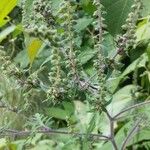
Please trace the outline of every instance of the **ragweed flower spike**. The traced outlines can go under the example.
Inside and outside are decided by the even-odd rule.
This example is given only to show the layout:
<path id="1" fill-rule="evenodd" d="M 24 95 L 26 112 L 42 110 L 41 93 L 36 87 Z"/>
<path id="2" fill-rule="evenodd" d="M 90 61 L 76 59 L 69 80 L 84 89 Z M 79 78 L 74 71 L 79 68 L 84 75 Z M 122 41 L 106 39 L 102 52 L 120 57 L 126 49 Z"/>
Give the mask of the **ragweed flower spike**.
<path id="1" fill-rule="evenodd" d="M 63 95 L 65 92 L 65 87 L 64 89 L 65 82 L 63 76 L 63 72 L 61 66 L 61 58 L 59 50 L 59 48 L 53 47 L 51 53 L 51 69 L 49 73 L 49 77 L 50 85 L 49 89 L 47 93 L 48 99 L 51 99 L 54 104 L 59 102 L 59 99 L 62 99 Z"/>
<path id="2" fill-rule="evenodd" d="M 104 72 L 105 68 L 105 63 L 106 65 L 105 61 L 103 49 L 102 44 L 103 40 L 103 36 L 104 32 L 102 28 L 105 24 L 104 23 L 104 18 L 102 16 L 103 10 L 102 12 L 103 6 L 102 4 L 101 4 L 99 0 L 96 0 L 92 3 L 96 6 L 97 10 L 94 13 L 94 17 L 96 17 L 96 21 L 95 25 L 96 29 L 94 30 L 98 30 L 98 34 L 95 37 L 95 43 L 94 48 L 96 49 L 97 53 L 96 58 L 94 62 L 94 66 L 97 72 L 98 76 L 99 89 L 98 92 L 95 103 L 95 108 L 96 108 L 100 109 L 102 105 L 105 105 L 106 101 L 106 96 L 108 92 L 107 92 L 105 80 L 106 77 Z"/>
<path id="3" fill-rule="evenodd" d="M 135 37 L 136 24 L 140 16 L 140 13 L 142 8 L 142 4 L 141 0 L 134 0 L 134 4 L 133 4 L 131 9 L 132 9 L 128 16 L 126 20 L 126 22 L 122 27 L 122 29 L 126 32 L 123 35 L 123 36 L 118 37 L 117 44 L 118 42 L 118 54 L 123 54 L 123 51 L 125 51 L 125 52 L 131 47 L 135 48 L 136 44 L 136 35 Z"/>
<path id="4" fill-rule="evenodd" d="M 77 58 L 76 52 L 77 54 L 76 46 L 74 40 L 75 36 L 76 38 L 76 33 L 73 28 L 75 23 L 76 23 L 74 19 L 76 17 L 75 14 L 75 9 L 74 9 L 76 2 L 73 0 L 67 1 L 69 0 L 64 0 L 64 1 L 60 6 L 60 10 L 58 12 L 58 17 L 61 23 L 61 28 L 64 32 L 60 35 L 62 38 L 63 46 L 65 50 L 66 64 L 66 65 L 68 72 L 68 77 L 71 81 L 73 78 L 74 83 L 80 85 L 80 78 L 79 76 L 81 68 L 82 68 Z"/>

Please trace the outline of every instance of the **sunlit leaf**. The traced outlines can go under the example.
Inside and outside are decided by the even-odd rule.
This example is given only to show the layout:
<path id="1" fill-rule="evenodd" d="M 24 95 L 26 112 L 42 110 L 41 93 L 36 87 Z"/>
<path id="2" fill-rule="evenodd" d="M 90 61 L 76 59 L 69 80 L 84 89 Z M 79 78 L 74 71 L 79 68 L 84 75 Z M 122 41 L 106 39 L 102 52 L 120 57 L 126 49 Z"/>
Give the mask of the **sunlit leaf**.
<path id="1" fill-rule="evenodd" d="M 37 38 L 34 38 L 30 39 L 29 43 L 27 45 L 28 56 L 30 61 L 31 66 L 32 64 L 38 53 L 38 52 L 42 45 L 42 41 Z"/>
<path id="2" fill-rule="evenodd" d="M 6 22 L 7 24 L 8 19 L 9 20 L 7 16 L 13 9 L 17 4 L 17 0 L 1 0 L 0 5 L 0 27 L 4 25 Z"/>
<path id="3" fill-rule="evenodd" d="M 137 42 L 139 43 L 144 42 L 145 44 L 146 40 L 149 40 L 150 38 L 150 33 L 149 35 L 150 31 L 150 28 L 149 17 L 147 17 L 143 19 L 138 25 L 136 33 L 137 38 Z"/>
<path id="4" fill-rule="evenodd" d="M 9 27 L 4 30 L 0 33 L 0 42 L 1 42 L 11 33 L 17 28 L 15 27 L 17 26 L 13 25 Z"/>

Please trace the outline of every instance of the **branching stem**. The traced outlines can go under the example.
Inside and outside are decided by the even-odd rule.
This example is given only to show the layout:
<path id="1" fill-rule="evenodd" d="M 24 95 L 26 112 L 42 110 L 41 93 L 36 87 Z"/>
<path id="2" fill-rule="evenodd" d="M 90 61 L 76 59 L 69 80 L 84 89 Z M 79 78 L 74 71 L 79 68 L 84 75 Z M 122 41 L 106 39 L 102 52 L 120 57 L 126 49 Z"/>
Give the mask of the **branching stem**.
<path id="1" fill-rule="evenodd" d="M 138 108 L 142 106 L 150 103 L 150 99 L 149 101 L 147 101 L 140 103 L 136 104 L 125 109 L 120 112 L 113 117 L 115 121 L 116 120 L 120 117 L 118 116 L 120 116 L 124 113 L 133 109 L 134 109 Z"/>
<path id="2" fill-rule="evenodd" d="M 76 136 L 76 137 L 87 136 L 87 134 L 85 133 L 76 133 L 64 131 L 58 130 L 54 130 L 49 128 L 45 128 L 47 129 L 37 130 L 36 133 L 51 134 L 58 134 L 71 135 Z M 0 135 L 6 135 L 21 136 L 28 136 L 34 132 L 30 130 L 25 131 L 21 131 L 10 129 L 4 129 L 4 130 Z M 89 135 L 90 140 L 92 138 L 96 138 L 96 139 L 104 141 L 108 141 L 109 139 L 109 137 L 104 135 L 98 134 L 89 134 L 88 137 Z"/>

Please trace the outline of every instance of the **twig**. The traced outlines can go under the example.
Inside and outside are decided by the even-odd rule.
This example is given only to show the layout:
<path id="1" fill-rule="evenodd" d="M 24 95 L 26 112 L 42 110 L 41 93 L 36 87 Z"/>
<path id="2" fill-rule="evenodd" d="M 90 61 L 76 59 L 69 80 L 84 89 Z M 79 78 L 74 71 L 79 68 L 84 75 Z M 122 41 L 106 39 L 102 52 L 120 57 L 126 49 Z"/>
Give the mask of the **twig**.
<path id="1" fill-rule="evenodd" d="M 71 135 L 79 137 L 82 136 L 89 135 L 89 138 L 98 138 L 98 140 L 102 140 L 106 141 L 110 140 L 108 136 L 98 134 L 94 134 L 78 133 L 69 132 L 65 131 L 55 130 L 49 128 L 47 129 L 48 128 L 40 130 L 35 131 L 36 133 L 51 134 L 58 134 Z M 7 134 L 19 136 L 27 136 L 31 134 L 32 133 L 34 133 L 30 130 L 26 131 L 22 131 L 10 129 L 6 129 L 3 131 L 2 132 L 3 135 L 7 135 Z"/>
<path id="2" fill-rule="evenodd" d="M 147 101 L 140 103 L 137 104 L 129 107 L 123 110 L 114 116 L 113 119 L 116 120 L 118 119 L 118 115 L 119 116 L 126 112 L 132 110 L 130 109 L 135 109 L 142 106 L 150 103 L 150 99 L 149 101 Z"/>
<path id="3" fill-rule="evenodd" d="M 133 136 L 134 132 L 136 132 L 136 130 L 138 127 L 140 123 L 143 119 L 142 117 L 141 120 L 140 118 L 137 122 L 133 127 L 131 131 L 130 131 L 125 139 L 122 144 L 121 149 L 121 150 L 125 150 L 127 144 L 131 137 Z"/>

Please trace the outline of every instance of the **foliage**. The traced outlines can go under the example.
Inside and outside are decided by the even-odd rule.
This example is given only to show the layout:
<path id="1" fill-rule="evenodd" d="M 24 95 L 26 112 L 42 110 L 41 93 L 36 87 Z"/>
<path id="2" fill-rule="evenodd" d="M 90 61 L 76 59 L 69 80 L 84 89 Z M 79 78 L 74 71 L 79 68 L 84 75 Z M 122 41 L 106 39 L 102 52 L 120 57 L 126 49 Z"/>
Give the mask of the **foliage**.
<path id="1" fill-rule="evenodd" d="M 33 150 L 58 150 L 82 150 L 97 149 L 106 150 L 123 150 L 125 149 L 150 150 L 150 139 L 149 135 L 150 129 L 149 123 L 150 119 L 149 111 L 150 95 L 150 12 L 150 4 L 148 0 L 100 0 L 18 0 L 0 1 L 0 110 L 1 114 L 0 125 L 0 150 L 10 149 L 11 150 L 20 150 L 24 149 Z"/>

